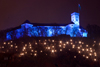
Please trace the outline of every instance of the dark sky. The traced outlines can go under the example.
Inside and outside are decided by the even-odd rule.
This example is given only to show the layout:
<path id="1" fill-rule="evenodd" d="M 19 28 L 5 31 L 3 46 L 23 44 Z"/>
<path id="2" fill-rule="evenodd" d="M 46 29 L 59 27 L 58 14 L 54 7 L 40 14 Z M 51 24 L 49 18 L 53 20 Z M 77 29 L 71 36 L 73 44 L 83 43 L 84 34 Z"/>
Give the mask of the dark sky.
<path id="1" fill-rule="evenodd" d="M 77 12 L 78 10 L 78 4 L 79 2 L 81 6 L 80 19 L 80 25 L 84 27 L 86 27 L 87 24 L 96 24 L 100 26 L 100 20 L 99 22 L 100 16 L 100 7 L 99 3 L 100 4 L 99 0 L 0 0 L 0 30 L 3 30 L 9 28 L 18 26 L 24 22 L 26 20 L 28 20 L 33 23 L 35 22 L 36 23 L 60 23 L 58 24 L 64 23 L 66 24 L 70 22 L 70 16 L 71 18 L 70 14 L 73 12 Z"/>

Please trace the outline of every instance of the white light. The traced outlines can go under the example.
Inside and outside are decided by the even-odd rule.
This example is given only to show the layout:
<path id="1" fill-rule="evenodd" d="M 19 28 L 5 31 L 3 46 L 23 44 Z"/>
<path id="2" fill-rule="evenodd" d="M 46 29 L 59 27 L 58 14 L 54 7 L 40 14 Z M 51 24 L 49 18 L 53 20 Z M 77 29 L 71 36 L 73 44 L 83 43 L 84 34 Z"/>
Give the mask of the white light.
<path id="1" fill-rule="evenodd" d="M 46 42 L 44 42 L 44 45 L 46 45 Z"/>
<path id="2" fill-rule="evenodd" d="M 52 53 L 54 53 L 54 50 L 52 50 Z"/>
<path id="3" fill-rule="evenodd" d="M 37 56 L 36 52 L 35 54 L 34 52 L 34 56 Z"/>
<path id="4" fill-rule="evenodd" d="M 79 41 L 79 44 L 81 44 L 81 41 Z"/>
<path id="5" fill-rule="evenodd" d="M 62 51 L 62 49 L 59 50 Z"/>
<path id="6" fill-rule="evenodd" d="M 18 48 L 18 46 L 15 46 L 15 48 Z"/>
<path id="7" fill-rule="evenodd" d="M 84 51 L 84 49 L 81 50 Z"/>
<path id="8" fill-rule="evenodd" d="M 35 45 L 37 45 L 37 42 L 35 42 Z"/>
<path id="9" fill-rule="evenodd" d="M 76 58 L 76 56 L 73 57 Z"/>
<path id="10" fill-rule="evenodd" d="M 39 51 L 42 52 L 42 51 L 43 50 Z"/>
<path id="11" fill-rule="evenodd" d="M 37 52 L 36 49 L 35 52 Z"/>
<path id="12" fill-rule="evenodd" d="M 61 43 L 62 43 L 62 41 L 58 41 Z"/>
<path id="13" fill-rule="evenodd" d="M 87 59 L 90 57 L 86 56 Z"/>
<path id="14" fill-rule="evenodd" d="M 88 47 L 88 45 L 85 46 Z"/>
<path id="15" fill-rule="evenodd" d="M 67 44 L 69 44 L 68 40 L 66 43 Z"/>
<path id="16" fill-rule="evenodd" d="M 33 52 L 33 50 L 30 51 Z"/>
<path id="17" fill-rule="evenodd" d="M 69 40 L 72 41 L 72 39 Z"/>
<path id="18" fill-rule="evenodd" d="M 27 44 L 24 45 L 27 46 Z"/>
<path id="19" fill-rule="evenodd" d="M 5 44 L 6 44 L 6 42 L 2 43 Z"/>
<path id="20" fill-rule="evenodd" d="M 75 45 L 72 45 L 72 48 L 75 48 Z"/>
<path id="21" fill-rule="evenodd" d="M 78 53 L 81 53 L 81 51 L 78 51 Z"/>
<path id="22" fill-rule="evenodd" d="M 54 51 L 57 52 L 57 50 Z"/>
<path id="23" fill-rule="evenodd" d="M 77 48 L 80 49 L 80 47 Z"/>
<path id="24" fill-rule="evenodd" d="M 13 47 L 13 45 L 10 46 Z"/>
<path id="25" fill-rule="evenodd" d="M 96 43 L 96 41 L 93 42 Z"/>
<path id="26" fill-rule="evenodd" d="M 82 56 L 85 57 L 85 55 Z"/>
<path id="27" fill-rule="evenodd" d="M 93 54 L 89 53 L 90 56 L 93 56 L 91 55 Z"/>
<path id="28" fill-rule="evenodd" d="M 61 45 L 58 46 L 61 47 Z"/>
<path id="29" fill-rule="evenodd" d="M 22 55 L 24 55 L 24 53 L 19 54 Z"/>
<path id="30" fill-rule="evenodd" d="M 81 43 L 84 44 L 84 42 Z"/>
<path id="31" fill-rule="evenodd" d="M 4 46 L 1 47 L 4 48 Z"/>
<path id="32" fill-rule="evenodd" d="M 47 48 L 50 49 L 50 47 Z"/>
<path id="33" fill-rule="evenodd" d="M 86 51 L 89 51 L 89 49 L 86 49 Z"/>
<path id="34" fill-rule="evenodd" d="M 62 44 L 65 46 L 67 44 Z"/>
<path id="35" fill-rule="evenodd" d="M 27 52 L 24 53 L 27 54 Z"/>
<path id="36" fill-rule="evenodd" d="M 54 48 L 54 46 L 51 47 Z"/>
<path id="37" fill-rule="evenodd" d="M 94 61 L 97 61 L 95 58 Z"/>
<path id="38" fill-rule="evenodd" d="M 51 41 L 54 42 L 54 40 Z"/>
<path id="39" fill-rule="evenodd" d="M 100 43 L 99 44 L 100 46 Z"/>

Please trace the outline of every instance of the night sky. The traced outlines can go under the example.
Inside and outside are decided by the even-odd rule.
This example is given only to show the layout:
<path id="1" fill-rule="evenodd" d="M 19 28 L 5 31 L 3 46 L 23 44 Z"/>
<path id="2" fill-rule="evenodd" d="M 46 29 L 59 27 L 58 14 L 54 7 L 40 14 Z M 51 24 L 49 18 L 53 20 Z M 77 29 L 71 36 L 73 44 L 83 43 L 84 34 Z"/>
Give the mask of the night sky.
<path id="1" fill-rule="evenodd" d="M 8 28 L 15 27 L 20 25 L 26 20 L 28 20 L 33 23 L 55 23 L 62 24 L 60 23 L 67 24 L 71 21 L 70 14 L 73 12 L 78 12 L 78 2 L 81 6 L 80 17 L 80 25 L 85 28 L 87 25 L 88 24 L 96 24 L 100 26 L 100 7 L 99 3 L 100 4 L 99 0 L 0 0 L 0 30 L 4 30 Z"/>

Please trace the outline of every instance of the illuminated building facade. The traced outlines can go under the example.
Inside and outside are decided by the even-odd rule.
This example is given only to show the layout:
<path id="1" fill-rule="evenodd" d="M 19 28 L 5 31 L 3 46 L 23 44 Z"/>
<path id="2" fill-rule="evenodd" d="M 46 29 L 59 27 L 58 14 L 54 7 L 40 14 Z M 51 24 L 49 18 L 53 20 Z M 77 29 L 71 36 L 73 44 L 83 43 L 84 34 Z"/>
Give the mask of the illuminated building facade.
<path id="1" fill-rule="evenodd" d="M 79 19 L 79 13 L 74 12 L 74 13 L 71 14 L 71 22 L 68 24 L 43 24 L 35 23 L 31 23 L 27 20 L 22 24 L 21 24 L 20 28 L 13 30 L 9 31 L 8 33 L 7 31 L 6 38 L 7 40 L 11 40 L 11 39 L 15 38 L 19 39 L 18 38 L 26 36 L 33 37 L 52 37 L 53 36 L 64 35 L 62 34 L 66 35 L 70 35 L 70 37 L 87 37 L 87 31 L 83 28 L 80 26 Z"/>

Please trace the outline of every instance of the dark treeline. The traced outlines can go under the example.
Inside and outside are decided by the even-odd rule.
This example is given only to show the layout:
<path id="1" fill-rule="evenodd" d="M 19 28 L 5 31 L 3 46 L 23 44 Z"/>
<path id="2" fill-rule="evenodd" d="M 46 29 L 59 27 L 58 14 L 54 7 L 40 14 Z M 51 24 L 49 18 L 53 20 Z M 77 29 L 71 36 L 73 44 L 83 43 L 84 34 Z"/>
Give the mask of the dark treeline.
<path id="1" fill-rule="evenodd" d="M 100 36 L 100 26 L 96 25 L 92 25 L 88 24 L 86 28 L 86 29 L 88 32 L 88 37 L 93 38 L 99 38 Z"/>

